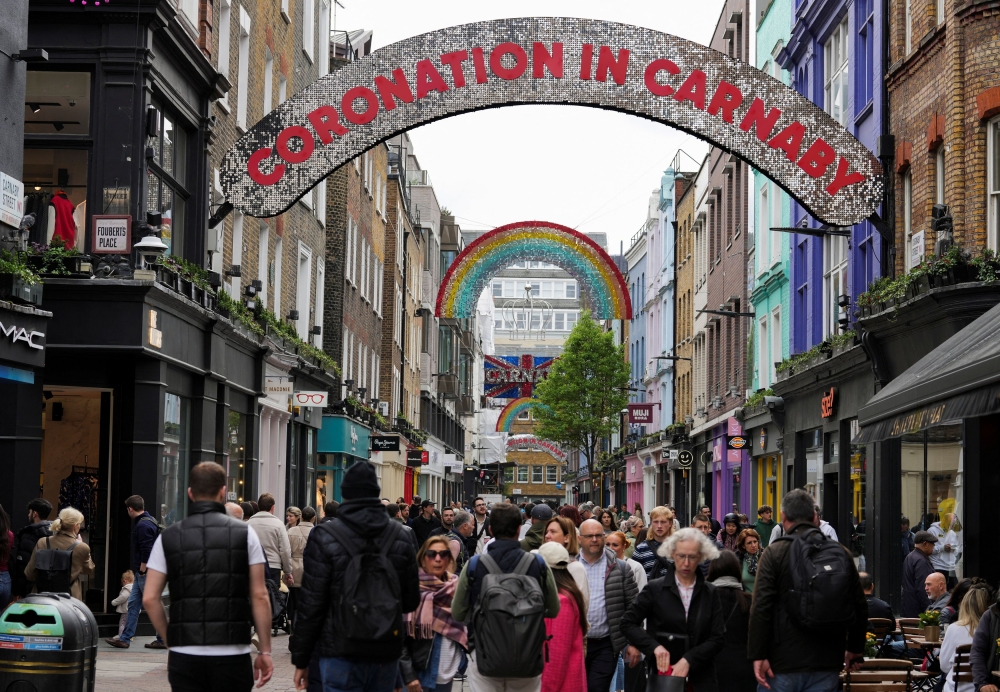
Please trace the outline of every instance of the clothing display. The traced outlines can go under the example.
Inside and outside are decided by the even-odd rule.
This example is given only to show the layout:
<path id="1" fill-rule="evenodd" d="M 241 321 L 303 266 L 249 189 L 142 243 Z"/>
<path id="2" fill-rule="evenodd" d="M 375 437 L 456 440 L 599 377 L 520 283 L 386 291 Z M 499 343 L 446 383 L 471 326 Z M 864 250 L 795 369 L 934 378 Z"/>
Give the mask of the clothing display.
<path id="1" fill-rule="evenodd" d="M 55 222 L 53 234 L 53 238 L 58 237 L 64 241 L 66 247 L 75 247 L 77 234 L 77 225 L 74 219 L 76 208 L 63 190 L 57 190 L 50 202 L 54 210 Z"/>
<path id="2" fill-rule="evenodd" d="M 82 512 L 84 519 L 84 526 L 90 526 L 91 514 L 97 509 L 98 469 L 74 466 L 70 475 L 61 481 L 59 497 L 59 511 L 70 506 Z"/>
<path id="3" fill-rule="evenodd" d="M 34 192 L 25 195 L 24 206 L 24 214 L 34 214 L 36 221 L 29 231 L 29 242 L 41 245 L 47 244 L 47 237 L 48 221 L 51 209 L 50 200 L 51 194 L 43 192 Z"/>

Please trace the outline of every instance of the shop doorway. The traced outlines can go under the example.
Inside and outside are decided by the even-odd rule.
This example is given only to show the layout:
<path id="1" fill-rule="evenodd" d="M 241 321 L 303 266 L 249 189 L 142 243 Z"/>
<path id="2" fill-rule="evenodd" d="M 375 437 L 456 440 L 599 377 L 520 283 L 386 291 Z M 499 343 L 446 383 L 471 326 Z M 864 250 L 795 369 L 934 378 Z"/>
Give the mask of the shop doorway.
<path id="1" fill-rule="evenodd" d="M 85 601 L 94 613 L 107 612 L 109 541 L 109 481 L 111 470 L 112 394 L 110 390 L 45 385 L 43 392 L 43 434 L 39 494 L 53 505 L 52 520 L 61 508 L 72 506 L 84 514 L 84 529 L 81 534 L 82 540 L 90 546 L 95 568 L 94 574 L 80 578 Z"/>

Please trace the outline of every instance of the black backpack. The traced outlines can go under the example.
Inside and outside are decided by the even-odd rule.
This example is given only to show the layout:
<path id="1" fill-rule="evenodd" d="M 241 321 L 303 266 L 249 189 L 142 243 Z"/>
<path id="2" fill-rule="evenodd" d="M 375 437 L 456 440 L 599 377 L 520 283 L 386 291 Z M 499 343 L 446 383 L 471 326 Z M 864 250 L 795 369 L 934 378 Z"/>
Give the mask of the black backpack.
<path id="1" fill-rule="evenodd" d="M 72 577 L 72 557 L 76 544 L 68 550 L 50 549 L 50 537 L 45 537 L 45 549 L 36 550 L 35 559 L 37 593 L 71 593 Z"/>
<path id="2" fill-rule="evenodd" d="M 354 550 L 360 539 L 339 520 L 335 520 L 331 525 L 336 541 L 352 555 L 342 583 L 332 585 L 333 593 L 332 599 L 335 625 L 344 638 L 356 643 L 369 642 L 373 644 L 403 640 L 402 620 L 401 589 L 398 573 L 389 556 L 396 538 L 396 530 L 401 531 L 396 522 L 391 522 L 374 543 L 366 539 L 363 550 Z"/>
<path id="3" fill-rule="evenodd" d="M 481 585 L 479 599 L 473 611 L 472 622 L 476 640 L 476 662 L 479 672 L 486 677 L 511 678 L 531 678 L 542 674 L 546 657 L 544 649 L 547 639 L 545 624 L 545 597 L 538 579 L 527 574 L 533 561 L 540 558 L 525 551 L 513 573 L 504 573 L 488 553 L 473 557 L 468 566 L 469 573 L 475 573 L 478 559 L 482 561 L 488 572 Z"/>
<path id="4" fill-rule="evenodd" d="M 845 626 L 854 620 L 854 610 L 846 605 L 851 603 L 851 587 L 857 580 L 857 573 L 850 554 L 839 542 L 829 539 L 817 528 L 810 528 L 804 532 L 791 536 L 782 536 L 776 540 L 791 543 L 788 550 L 788 562 L 792 579 L 792 587 L 785 597 L 784 603 L 789 617 L 803 630 L 815 632 L 829 632 L 831 628 Z"/>

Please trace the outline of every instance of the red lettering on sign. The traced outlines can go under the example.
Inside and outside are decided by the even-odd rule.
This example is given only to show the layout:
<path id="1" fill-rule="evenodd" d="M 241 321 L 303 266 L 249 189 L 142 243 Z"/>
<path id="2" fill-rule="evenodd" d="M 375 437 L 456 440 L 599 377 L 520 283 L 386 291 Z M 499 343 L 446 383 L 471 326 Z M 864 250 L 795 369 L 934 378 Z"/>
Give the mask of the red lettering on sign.
<path id="1" fill-rule="evenodd" d="M 552 44 L 552 53 L 548 51 L 543 43 L 535 42 L 533 46 L 532 64 L 533 68 L 533 78 L 543 78 L 545 69 L 547 69 L 552 76 L 559 79 L 563 78 L 563 43 L 557 42 Z"/>
<path id="2" fill-rule="evenodd" d="M 593 44 L 583 44 L 582 49 L 581 61 L 580 78 L 582 80 L 589 80 L 592 78 Z"/>
<path id="3" fill-rule="evenodd" d="M 341 102 L 341 109 L 346 119 L 350 122 L 361 125 L 371 122 L 377 115 L 379 108 L 378 96 L 372 90 L 366 87 L 358 86 L 347 91 L 344 95 Z M 354 110 L 354 102 L 358 99 L 366 100 L 367 106 L 366 110 L 360 113 Z"/>
<path id="4" fill-rule="evenodd" d="M 425 59 L 416 63 L 417 98 L 424 98 L 432 91 L 436 91 L 442 93 L 450 89 L 436 68 L 430 60 Z"/>
<path id="5" fill-rule="evenodd" d="M 313 126 L 321 142 L 325 145 L 330 144 L 333 139 L 332 135 L 345 136 L 349 131 L 339 121 L 339 115 L 334 107 L 329 105 L 324 105 L 317 108 L 306 116 Z"/>
<path id="6" fill-rule="evenodd" d="M 714 115 L 721 110 L 723 120 L 728 123 L 733 123 L 733 111 L 741 105 L 743 97 L 741 90 L 734 85 L 721 80 L 709 104 L 708 111 L 709 115 Z"/>
<path id="7" fill-rule="evenodd" d="M 769 147 L 785 151 L 788 160 L 794 162 L 798 157 L 805 131 L 804 125 L 796 121 L 794 121 L 767 142 Z"/>
<path id="8" fill-rule="evenodd" d="M 472 49 L 474 69 L 477 84 L 481 84 L 486 82 L 488 78 L 484 58 L 484 50 L 480 47 L 476 47 Z"/>
<path id="9" fill-rule="evenodd" d="M 275 148 L 279 156 L 288 163 L 296 164 L 305 162 L 314 151 L 315 143 L 311 133 L 304 126 L 288 126 L 280 132 L 276 140 Z M 293 137 L 301 140 L 303 146 L 297 151 L 291 151 L 288 146 Z"/>
<path id="10" fill-rule="evenodd" d="M 620 49 L 616 59 L 611 48 L 607 46 L 601 46 L 599 51 L 596 80 L 603 82 L 607 81 L 609 72 L 617 85 L 622 85 L 626 82 L 630 52 L 628 49 Z"/>
<path id="11" fill-rule="evenodd" d="M 492 72 L 502 79 L 510 81 L 521 77 L 527 69 L 528 60 L 526 52 L 523 47 L 515 43 L 506 42 L 500 44 L 493 49 L 490 55 L 490 68 Z M 503 65 L 503 58 L 507 55 L 514 55 L 515 62 L 513 67 L 508 68 Z"/>
<path id="12" fill-rule="evenodd" d="M 827 187 L 826 191 L 832 196 L 836 195 L 842 188 L 851 185 L 862 182 L 866 179 L 865 175 L 856 171 L 853 173 L 847 174 L 850 164 L 845 158 L 841 157 L 833 180 Z"/>
<path id="13" fill-rule="evenodd" d="M 659 72 L 665 71 L 672 75 L 678 75 L 680 70 L 674 62 L 668 59 L 658 59 L 651 62 L 647 67 L 644 74 L 644 80 L 646 88 L 654 95 L 663 97 L 670 96 L 674 91 L 672 87 L 665 84 L 661 84 L 656 81 L 656 77 Z"/>
<path id="14" fill-rule="evenodd" d="M 465 86 L 465 77 L 462 68 L 462 63 L 467 60 L 469 56 L 467 51 L 462 50 L 444 54 L 441 57 L 442 64 L 449 66 L 452 73 L 454 88 L 461 88 Z"/>
<path id="15" fill-rule="evenodd" d="M 765 114 L 766 107 L 761 98 L 755 98 L 739 126 L 741 130 L 748 132 L 752 127 L 756 126 L 756 135 L 760 141 L 767 141 L 771 134 L 781 113 L 780 109 L 772 108 Z"/>
<path id="16" fill-rule="evenodd" d="M 275 184 L 283 177 L 285 170 L 284 164 L 278 164 L 274 166 L 272 173 L 268 174 L 263 173 L 260 169 L 260 163 L 270 157 L 272 153 L 272 148 L 262 148 L 253 153 L 248 160 L 248 174 L 253 181 L 263 186 L 270 186 Z"/>
<path id="17" fill-rule="evenodd" d="M 835 397 L 835 388 L 831 387 L 829 393 L 824 394 L 821 400 L 821 413 L 823 418 L 828 418 L 832 417 L 834 411 Z"/>
<path id="18" fill-rule="evenodd" d="M 836 160 L 836 154 L 831 146 L 825 142 L 822 138 L 817 138 L 798 162 L 798 166 L 810 176 L 814 178 L 818 178 L 825 174 L 830 164 Z"/>
<path id="19" fill-rule="evenodd" d="M 374 80 L 374 85 L 382 101 L 383 106 L 386 111 L 390 111 L 396 108 L 396 98 L 406 103 L 413 103 L 414 97 L 411 88 L 402 69 L 395 69 L 392 74 L 392 79 L 382 75 L 376 76 Z"/>
<path id="20" fill-rule="evenodd" d="M 688 77 L 674 95 L 675 100 L 679 102 L 686 100 L 690 100 L 695 107 L 704 111 L 705 103 L 706 77 L 705 72 L 695 69 Z"/>

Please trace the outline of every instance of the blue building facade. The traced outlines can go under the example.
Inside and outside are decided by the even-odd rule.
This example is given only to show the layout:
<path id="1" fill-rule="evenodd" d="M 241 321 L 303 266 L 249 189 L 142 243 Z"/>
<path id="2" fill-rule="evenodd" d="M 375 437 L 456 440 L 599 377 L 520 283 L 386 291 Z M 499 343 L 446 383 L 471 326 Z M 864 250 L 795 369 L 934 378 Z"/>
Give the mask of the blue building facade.
<path id="1" fill-rule="evenodd" d="M 629 338 L 630 388 L 637 391 L 631 391 L 629 398 L 632 403 L 643 403 L 646 399 L 644 387 L 642 383 L 646 359 L 646 312 L 644 308 L 646 287 L 647 247 L 647 225 L 646 224 L 633 236 L 630 246 L 625 255 L 627 266 L 627 281 L 633 309 L 633 314 L 629 326 Z M 636 431 L 641 435 L 647 434 L 644 426 Z"/>
<path id="2" fill-rule="evenodd" d="M 874 153 L 885 113 L 880 78 L 884 71 L 882 61 L 882 4 L 871 0 L 790 0 L 793 4 L 788 42 L 776 57 L 779 64 L 790 73 L 792 87 L 828 112 Z M 790 351 L 797 354 L 841 331 L 838 321 L 852 312 L 841 296 L 848 296 L 851 304 L 881 272 L 882 241 L 873 224 L 867 221 L 850 228 L 850 237 L 833 236 L 815 237 L 798 234 L 789 236 L 790 314 Z M 804 224 L 814 228 L 819 225 L 794 201 L 790 210 L 790 225 Z"/>

